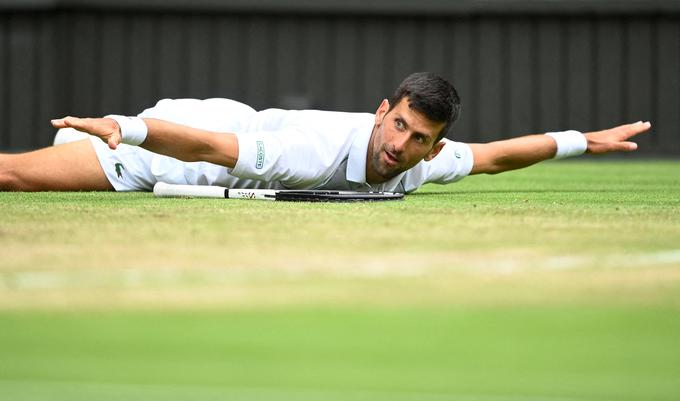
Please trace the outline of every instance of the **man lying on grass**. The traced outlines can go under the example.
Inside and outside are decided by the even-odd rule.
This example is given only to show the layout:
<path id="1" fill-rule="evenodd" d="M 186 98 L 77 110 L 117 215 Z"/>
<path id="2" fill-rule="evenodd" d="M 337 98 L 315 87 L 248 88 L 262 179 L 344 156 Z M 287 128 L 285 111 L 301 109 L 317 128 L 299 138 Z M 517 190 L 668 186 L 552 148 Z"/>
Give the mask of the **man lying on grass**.
<path id="1" fill-rule="evenodd" d="M 227 99 L 192 100 L 163 100 L 137 117 L 109 116 L 102 118 L 82 118 L 68 117 L 51 121 L 53 126 L 61 129 L 55 142 L 67 142 L 43 149 L 16 155 L 0 155 L 0 190 L 27 191 L 66 191 L 89 190 L 150 191 L 156 183 L 216 185 L 234 188 L 313 189 L 410 192 L 429 182 L 445 184 L 459 180 L 470 174 L 489 173 L 493 174 L 525 167 L 547 159 L 568 157 L 586 153 L 603 153 L 635 150 L 638 146 L 627 139 L 650 129 L 649 122 L 640 122 L 597 132 L 582 133 L 571 131 L 526 136 L 483 144 L 468 144 L 451 141 L 444 138 L 459 115 L 460 101 L 453 85 L 432 73 L 415 73 L 404 79 L 391 100 L 383 100 L 375 114 L 320 111 L 270 109 L 258 112 L 246 105 Z M 93 135 L 87 140 L 62 140 L 73 129 Z"/>

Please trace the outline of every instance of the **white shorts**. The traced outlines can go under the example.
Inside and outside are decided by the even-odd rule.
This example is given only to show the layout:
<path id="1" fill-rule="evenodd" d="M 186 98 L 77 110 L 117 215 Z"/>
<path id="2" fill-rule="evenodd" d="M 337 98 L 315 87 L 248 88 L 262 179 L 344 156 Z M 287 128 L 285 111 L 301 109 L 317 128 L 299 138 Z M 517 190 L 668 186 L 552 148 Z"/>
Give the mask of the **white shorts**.
<path id="1" fill-rule="evenodd" d="M 157 180 L 151 171 L 151 162 L 154 154 L 140 147 L 120 144 L 116 150 L 112 150 L 100 139 L 90 135 L 90 140 L 93 145 L 101 166 L 108 180 L 116 191 L 151 191 Z"/>
<path id="2" fill-rule="evenodd" d="M 238 185 L 236 177 L 230 177 L 226 168 L 205 162 L 185 162 L 169 157 L 156 154 L 140 147 L 122 144 L 112 151 L 106 143 L 95 137 L 90 137 L 100 163 L 109 181 L 116 191 L 152 191 L 155 183 L 159 181 L 176 184 L 212 185 L 218 180 L 228 185 Z M 190 99 L 165 99 L 158 102 L 155 106 L 144 111 L 138 116 L 146 118 L 157 118 L 202 129 L 218 132 L 238 132 L 256 111 L 247 105 L 228 99 L 213 98 L 204 100 Z M 241 183 L 242 186 L 250 183 Z"/>

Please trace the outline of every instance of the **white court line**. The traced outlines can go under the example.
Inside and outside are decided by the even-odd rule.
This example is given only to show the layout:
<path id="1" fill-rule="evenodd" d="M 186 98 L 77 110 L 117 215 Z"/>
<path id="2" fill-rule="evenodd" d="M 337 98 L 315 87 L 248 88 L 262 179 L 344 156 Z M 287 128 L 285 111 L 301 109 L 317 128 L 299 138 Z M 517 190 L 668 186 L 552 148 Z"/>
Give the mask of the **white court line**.
<path id="1" fill-rule="evenodd" d="M 596 256 L 568 256 L 554 257 L 547 260 L 545 267 L 549 269 L 559 270 L 577 268 L 595 264 L 609 266 L 624 268 L 644 267 L 648 265 L 655 265 L 680 264 L 680 249 L 664 251 L 616 256 L 610 256 L 599 258 Z"/>
<path id="2" fill-rule="evenodd" d="M 359 400 L 364 401 L 374 399 L 397 401 L 546 401 L 615 401 L 613 399 L 553 396 L 549 395 L 495 395 L 485 394 L 427 393 L 407 391 L 400 392 L 373 390 L 329 390 L 310 388 L 294 388 L 250 387 L 179 385 L 113 383 L 90 381 L 23 380 L 12 380 L 0 379 L 0 389 L 6 385 L 28 388 L 30 393 L 34 396 L 40 387 L 50 387 L 50 396 L 55 394 L 58 388 L 74 390 L 80 393 L 94 392 L 99 394 L 108 393 L 118 396 L 123 394 L 128 395 L 136 393 L 150 398 L 155 392 L 166 397 L 169 392 L 181 399 L 185 393 L 191 395 L 191 399 L 198 400 L 202 397 L 212 396 L 219 396 L 221 400 L 230 395 L 243 397 L 250 399 L 265 400 L 269 399 L 279 401 L 288 399 L 305 400 L 340 400 L 344 401 Z M 627 401 L 643 401 L 641 400 L 627 399 Z"/>
<path id="3" fill-rule="evenodd" d="M 0 272 L 0 291 L 13 290 L 52 290 L 82 288 L 104 288 L 127 289 L 157 287 L 164 288 L 180 286 L 185 287 L 193 285 L 243 283 L 277 279 L 296 279 L 312 277 L 354 279 L 374 279 L 398 277 L 413 277 L 422 276 L 429 272 L 440 272 L 445 268 L 429 266 L 416 260 L 409 266 L 394 266 L 370 260 L 365 263 L 346 268 L 286 270 L 242 268 L 219 269 L 183 268 L 134 268 L 102 270 L 98 269 L 85 269 L 52 271 L 46 270 Z M 503 274 L 510 274 L 528 269 L 563 270 L 594 266 L 598 267 L 639 268 L 649 266 L 680 264 L 680 249 L 666 251 L 616 256 L 557 256 L 546 259 L 512 260 L 483 262 L 479 261 L 465 267 L 467 271 L 492 272 Z"/>

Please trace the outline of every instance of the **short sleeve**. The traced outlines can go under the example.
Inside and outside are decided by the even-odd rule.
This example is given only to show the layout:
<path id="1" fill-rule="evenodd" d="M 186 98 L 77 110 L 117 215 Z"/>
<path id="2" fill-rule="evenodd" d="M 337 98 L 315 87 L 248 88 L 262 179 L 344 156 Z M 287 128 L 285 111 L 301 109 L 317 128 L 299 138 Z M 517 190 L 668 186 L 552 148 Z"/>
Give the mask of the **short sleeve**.
<path id="1" fill-rule="evenodd" d="M 236 134 L 238 140 L 239 152 L 237 163 L 230 173 L 235 176 L 240 178 L 269 181 L 279 181 L 288 188 L 307 188 L 317 186 L 325 180 L 334 163 L 338 153 L 327 146 L 323 146 L 319 139 L 293 127 L 275 131 L 240 132 Z"/>
<path id="2" fill-rule="evenodd" d="M 410 192 L 414 191 L 424 184 L 429 183 L 447 184 L 458 181 L 469 175 L 473 166 L 473 154 L 470 146 L 464 143 L 443 139 L 445 145 L 437 156 L 429 161 L 422 161 L 407 172 L 402 181 L 405 192 Z"/>

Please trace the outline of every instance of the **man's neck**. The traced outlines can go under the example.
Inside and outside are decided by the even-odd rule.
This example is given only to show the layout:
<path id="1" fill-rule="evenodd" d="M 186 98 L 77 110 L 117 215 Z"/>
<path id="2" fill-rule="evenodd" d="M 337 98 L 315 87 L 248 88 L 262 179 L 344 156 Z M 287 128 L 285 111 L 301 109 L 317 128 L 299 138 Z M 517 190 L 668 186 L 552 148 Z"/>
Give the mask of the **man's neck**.
<path id="1" fill-rule="evenodd" d="M 376 127 L 374 126 L 369 140 L 366 157 L 365 170 L 366 182 L 371 185 L 383 183 L 387 181 L 385 178 L 377 174 L 373 168 L 372 157 L 373 154 L 374 140 L 376 132 Z"/>

